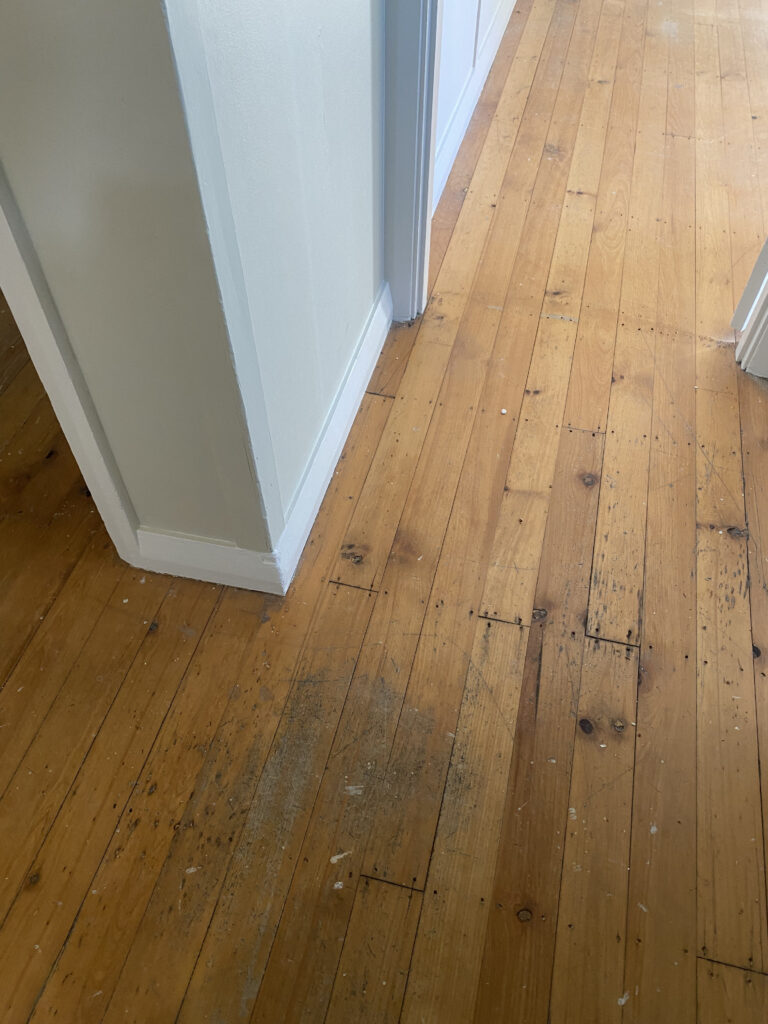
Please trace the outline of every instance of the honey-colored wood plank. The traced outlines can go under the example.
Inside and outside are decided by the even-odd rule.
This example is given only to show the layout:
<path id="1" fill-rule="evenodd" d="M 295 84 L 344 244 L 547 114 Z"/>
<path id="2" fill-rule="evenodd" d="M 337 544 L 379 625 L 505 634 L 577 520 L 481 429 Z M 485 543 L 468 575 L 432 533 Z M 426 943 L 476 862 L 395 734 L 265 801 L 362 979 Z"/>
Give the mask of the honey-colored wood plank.
<path id="1" fill-rule="evenodd" d="M 621 7 L 604 9 L 592 50 L 585 55 L 590 67 L 590 81 L 597 84 L 585 93 L 578 133 L 557 138 L 561 124 L 569 121 L 564 112 L 554 112 L 553 152 L 573 152 L 560 222 L 549 269 L 541 320 L 528 377 L 516 440 L 500 511 L 494 550 L 482 602 L 483 615 L 511 622 L 529 623 L 546 518 L 578 320 L 604 142 L 612 93 L 603 86 L 610 82 L 615 64 L 621 21 Z M 515 310 L 520 297 L 509 295 L 508 301 Z M 557 185 L 552 181 L 552 190 L 557 193 Z"/>
<path id="2" fill-rule="evenodd" d="M 558 9 L 562 20 L 574 16 L 559 6 L 540 0 L 534 4 L 472 180 L 419 331 L 418 337 L 397 395 L 394 408 L 340 552 L 333 574 L 334 580 L 364 587 L 378 588 L 420 454 L 483 248 L 495 214 L 497 200 L 553 14 Z"/>
<path id="3" fill-rule="evenodd" d="M 477 619 L 475 637 L 427 881 L 418 934 L 413 953 L 402 1016 L 402 1021 L 464 1022 L 472 1018 L 492 891 L 498 842 L 512 754 L 528 631 L 523 627 Z"/>
<path id="4" fill-rule="evenodd" d="M 20 890 L 3 924 L 0 936 L 0 960 L 9 997 L 3 1019 L 24 1021 L 88 890 L 88 886 L 131 796 L 150 746 L 175 694 L 219 594 L 219 587 L 185 580 L 177 584 L 162 605 L 115 700 L 39 850 L 39 828 L 30 830 L 28 817 L 4 822 L 3 832 L 14 858 L 10 865 L 3 865 L 6 885 L 15 880 Z M 44 825 L 48 815 L 35 813 L 35 824 Z"/>
<path id="5" fill-rule="evenodd" d="M 118 558 L 102 526 L 95 533 L 83 555 L 65 584 L 52 608 L 45 617 L 0 694 L 0 723 L 3 727 L 3 742 L 0 748 L 0 791 L 4 790 L 81 652 L 84 645 L 115 588 L 128 570 Z"/>
<path id="6" fill-rule="evenodd" d="M 695 182 L 697 247 L 696 331 L 700 336 L 717 340 L 732 339 L 730 320 L 733 310 L 732 270 L 730 255 L 731 234 L 725 151 L 721 83 L 717 31 L 714 25 L 701 22 L 697 16 L 695 31 L 696 178 Z"/>
<path id="7" fill-rule="evenodd" d="M 378 814 L 372 828 L 365 862 L 367 874 L 423 887 L 451 750 L 445 736 L 455 731 L 464 679 L 464 662 L 472 642 L 471 617 L 478 610 L 489 556 L 487 540 L 494 525 L 483 510 L 499 491 L 482 491 L 490 497 L 473 505 L 474 497 L 468 494 L 456 502 L 456 526 L 466 531 L 466 509 L 476 512 L 484 547 L 468 547 L 466 539 L 448 534 L 432 593 L 424 631 L 424 642 L 420 643 L 385 782 L 395 799 L 393 812 Z M 509 292 L 523 298 L 522 307 L 540 309 L 548 274 L 548 262 L 531 259 L 534 254 L 553 245 L 561 210 L 533 196 Z M 555 119 L 555 115 L 577 101 L 564 77 L 555 108 L 549 139 L 559 139 L 536 182 L 547 196 L 566 187 L 569 153 L 578 128 L 565 117 Z M 574 75 L 588 65 L 597 29 L 597 9 L 586 10 L 579 26 L 579 49 L 568 73 Z M 502 325 L 495 341 L 500 361 L 523 348 L 525 343 Z M 556 333 L 566 321 L 545 318 L 546 331 Z M 500 407 L 483 397 L 480 408 L 492 411 Z M 487 399 L 502 395 L 492 383 Z M 522 377 L 517 374 L 516 390 L 520 401 Z M 556 267 L 566 266 L 571 254 L 565 246 L 566 257 Z M 508 294 L 507 305 L 519 315 L 516 305 Z M 471 448 L 467 463 L 474 463 L 475 452 Z M 521 337 L 534 340 L 529 328 Z M 421 722 L 430 723 L 427 736 Z M 518 446 L 519 426 L 513 443 Z M 487 380 L 493 381 L 493 364 Z M 482 445 L 483 434 L 476 437 Z"/>
<path id="8" fill-rule="evenodd" d="M 567 815 L 571 764 L 583 649 L 583 624 L 586 610 L 604 438 L 598 434 L 569 430 L 563 433 L 535 600 L 536 610 L 531 630 L 511 770 L 498 853 L 474 1017 L 478 1022 L 506 1018 L 517 1013 L 521 1020 L 547 1021 L 563 850 L 563 832 Z"/>
<path id="9" fill-rule="evenodd" d="M 638 649 L 586 638 L 584 652 L 564 854 L 550 1012 L 552 1020 L 579 1022 L 587 1020 L 620 1021 L 628 995 L 623 989 L 626 904 L 628 878 L 635 729 L 634 722 L 638 668 Z"/>
<path id="10" fill-rule="evenodd" d="M 701 954 L 736 965 L 765 970 L 766 960 L 765 878 L 752 648 L 750 628 L 746 541 L 742 530 L 731 531 L 717 524 L 699 524 L 697 560 L 698 648 L 699 701 L 698 706 L 698 943 Z"/>
<path id="11" fill-rule="evenodd" d="M 358 1024 L 363 1020 L 395 1024 L 400 1018 L 403 993 L 408 975 L 411 952 L 422 900 L 420 893 L 364 878 L 358 888 L 327 1015 L 324 1019 L 331 1024 Z"/>
<path id="12" fill-rule="evenodd" d="M 763 197 L 761 193 L 741 25 L 737 17 L 718 23 L 717 34 L 720 66 L 724 136 L 725 166 L 727 174 L 733 293 L 732 304 L 734 309 L 739 300 L 765 240 Z"/>
<path id="13" fill-rule="evenodd" d="M 623 1010 L 625 1023 L 668 1018 L 691 1024 L 695 1021 L 696 966 L 696 626 L 695 333 L 695 198 L 688 185 L 694 175 L 694 143 L 691 137 L 667 132 L 659 279 L 659 322 L 670 325 L 656 331 L 645 563 L 646 567 L 633 803 L 633 821 L 624 990 L 631 994 Z M 692 41 L 686 39 L 686 20 L 681 16 L 677 48 L 673 48 L 678 72 L 669 79 L 670 95 L 693 90 Z M 686 117 L 684 97 L 667 109 L 681 128 Z"/>
<path id="14" fill-rule="evenodd" d="M 764 525 L 768 520 L 768 382 L 742 373 L 739 377 L 739 406 L 741 415 L 745 493 L 748 527 L 747 546 L 750 587 L 751 636 L 754 672 L 759 751 L 761 767 L 768 763 L 768 702 L 765 697 L 768 674 L 768 569 L 765 553 L 768 543 Z M 764 846 L 764 856 L 768 864 L 768 834 L 764 826 L 768 816 L 768 774 L 761 769 L 760 778 L 762 793 Z"/>
<path id="15" fill-rule="evenodd" d="M 29 863 L 49 828 L 74 780 L 87 753 L 131 666 L 141 647 L 169 589 L 169 579 L 133 570 L 122 578 L 84 646 L 33 740 L 21 758 L 0 799 L 0 822 L 6 839 L 0 852 L 0 913 L 5 913 L 15 897 Z"/>
<path id="16" fill-rule="evenodd" d="M 47 469 L 46 465 L 58 456 L 61 431 L 47 397 L 42 397 L 18 435 L 11 439 L 7 449 L 0 460 L 0 515 L 13 513 L 14 508 L 25 507 L 24 492 L 38 473 Z"/>
<path id="17" fill-rule="evenodd" d="M 99 891 L 98 912 L 80 917 L 35 1013 L 36 1021 L 85 1004 L 98 1020 L 112 993 L 153 890 L 156 913 L 148 911 L 153 941 L 159 941 L 168 928 L 175 938 L 187 915 L 196 925 L 210 917 L 235 843 L 247 814 L 292 679 L 314 603 L 336 550 L 390 408 L 392 400 L 366 395 L 323 504 L 288 598 L 284 601 L 263 595 L 228 592 L 213 627 L 218 638 L 207 640 L 190 682 L 201 691 L 194 698 L 176 702 L 159 738 L 157 757 L 150 761 L 137 787 L 146 796 L 143 813 L 134 805 L 137 816 L 120 823 L 128 838 L 114 841 L 117 857 L 107 854 L 95 884 Z M 189 750 L 183 745 L 175 774 L 180 784 L 157 793 L 157 777 L 182 735 L 202 736 L 204 740 Z M 194 865 L 205 860 L 204 884 L 193 893 L 191 883 L 182 902 L 178 900 L 178 877 Z M 197 701 L 211 684 L 218 688 L 209 713 Z M 204 821 L 207 827 L 194 831 L 178 827 L 180 821 Z M 214 661 L 217 641 L 225 654 L 219 674 Z M 158 820 L 170 823 L 159 836 L 153 831 Z M 88 993 L 100 990 L 99 1002 L 90 1004 Z M 190 971 L 198 950 L 189 945 Z M 232 680 L 220 693 L 220 678 Z M 105 944 L 111 950 L 108 960 L 102 955 Z M 162 893 L 172 892 L 169 904 Z"/>
<path id="18" fill-rule="evenodd" d="M 156 879 L 175 836 L 190 829 L 193 821 L 183 812 L 223 713 L 261 632 L 270 600 L 263 595 L 226 590 L 155 743 L 93 879 L 81 894 L 81 903 L 74 922 L 69 917 L 60 922 L 50 902 L 44 921 L 53 950 L 64 945 L 31 1016 L 35 1021 L 69 1019 L 84 1021 L 102 1021 Z M 189 864 L 178 865 L 176 900 L 183 894 Z M 34 978 L 32 957 L 26 977 L 37 982 L 31 997 L 38 994 L 47 974 Z M 20 1008 L 21 1019 L 26 1019 L 32 1008 L 32 1002 Z M 228 845 L 229 832 L 222 839 Z"/>
<path id="19" fill-rule="evenodd" d="M 768 1017 L 768 977 L 748 970 L 700 959 L 698 963 L 698 1024 L 762 1024 Z"/>
<path id="20" fill-rule="evenodd" d="M 47 521 L 21 515 L 0 522 L 0 546 L 4 553 L 3 569 L 0 573 L 0 620 L 3 624 L 3 643 L 0 647 L 0 683 L 5 682 L 54 602 L 59 592 L 99 527 L 93 503 L 80 484 L 76 484 Z M 40 532 L 45 531 L 46 543 L 40 544 Z"/>
<path id="21" fill-rule="evenodd" d="M 151 955 L 147 956 L 147 943 L 156 933 L 155 923 L 149 920 L 144 934 L 140 929 L 109 1008 L 108 1019 L 123 1020 L 127 1011 L 138 1022 L 163 1006 L 166 1013 L 192 1022 L 223 1016 L 229 1020 L 249 1019 L 317 793 L 322 769 L 328 756 L 373 604 L 373 595 L 355 588 L 329 587 L 321 600 L 298 667 L 295 682 L 263 770 L 212 917 L 199 928 L 202 945 L 198 960 L 181 959 L 170 949 L 151 942 Z M 272 880 L 269 889 L 247 915 L 241 914 L 242 901 L 262 887 L 264 878 Z M 328 635 L 338 636 L 338 644 L 327 646 Z M 263 842 L 267 829 L 271 835 L 269 843 Z M 204 871 L 198 885 L 205 885 Z"/>

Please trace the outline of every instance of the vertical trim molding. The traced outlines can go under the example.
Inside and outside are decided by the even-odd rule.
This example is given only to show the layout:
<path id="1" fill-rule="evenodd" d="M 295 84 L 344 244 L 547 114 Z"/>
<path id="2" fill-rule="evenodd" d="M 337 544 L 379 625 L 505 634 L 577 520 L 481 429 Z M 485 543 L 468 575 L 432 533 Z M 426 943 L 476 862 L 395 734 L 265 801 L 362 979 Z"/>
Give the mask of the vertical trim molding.
<path id="1" fill-rule="evenodd" d="M 437 47 L 441 6 L 437 0 L 388 0 L 386 7 L 385 160 L 385 276 L 390 286 L 395 320 L 410 320 L 423 311 L 426 305 L 431 215 L 435 120 L 435 87 Z"/>

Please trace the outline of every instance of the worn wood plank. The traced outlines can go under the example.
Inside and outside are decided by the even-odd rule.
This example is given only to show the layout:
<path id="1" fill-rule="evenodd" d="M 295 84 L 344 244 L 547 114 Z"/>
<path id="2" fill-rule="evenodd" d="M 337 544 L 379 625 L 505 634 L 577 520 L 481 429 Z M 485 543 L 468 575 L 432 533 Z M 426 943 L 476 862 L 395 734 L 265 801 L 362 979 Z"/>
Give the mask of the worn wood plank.
<path id="1" fill-rule="evenodd" d="M 260 634 L 264 631 L 263 618 L 271 600 L 263 595 L 227 590 L 210 624 L 170 712 L 158 734 L 128 805 L 124 808 L 107 849 L 90 884 L 81 894 L 81 904 L 74 922 L 65 919 L 60 944 L 67 940 L 33 1012 L 34 1021 L 68 1018 L 84 1021 L 102 1021 L 146 905 L 175 836 L 192 826 L 184 810 L 222 716 Z M 187 863 L 178 866 L 177 899 L 187 878 Z M 50 929 L 62 927 L 54 915 L 47 920 Z"/>
<path id="2" fill-rule="evenodd" d="M 23 515 L 0 521 L 0 546 L 5 554 L 0 575 L 0 619 L 3 623 L 4 642 L 0 648 L 0 686 L 5 682 L 54 602 L 61 589 L 99 527 L 93 502 L 78 482 L 69 492 L 47 521 Z M 41 531 L 45 532 L 46 542 L 43 546 L 39 541 Z"/>
<path id="3" fill-rule="evenodd" d="M 357 1024 L 362 1021 L 397 1022 L 400 1018 L 403 993 L 408 975 L 411 952 L 422 900 L 420 893 L 385 884 L 372 879 L 362 878 L 358 888 L 327 1015 L 324 1019 L 331 1024 Z"/>
<path id="4" fill-rule="evenodd" d="M 117 556 L 102 526 L 97 530 L 64 586 L 51 610 L 45 617 L 0 694 L 0 723 L 3 727 L 3 742 L 0 748 L 0 791 L 5 789 L 82 650 L 111 595 L 128 570 Z"/>
<path id="5" fill-rule="evenodd" d="M 6 996 L 4 1020 L 24 1020 L 53 964 L 82 903 L 92 877 L 133 794 L 146 757 L 170 705 L 221 590 L 207 583 L 178 582 L 161 606 L 129 672 L 41 845 L 41 830 L 53 813 L 35 815 L 36 829 L 30 829 L 28 817 L 4 822 L 3 832 L 14 861 L 3 865 L 4 885 L 17 884 L 18 894 L 4 921 L 0 937 L 0 951 Z"/>
<path id="6" fill-rule="evenodd" d="M 18 763 L 0 798 L 0 822 L 5 841 L 0 852 L 0 914 L 5 914 L 16 895 L 30 861 L 47 832 L 75 778 L 89 749 L 144 642 L 169 589 L 169 579 L 133 570 L 124 576 L 113 592 L 95 628 L 88 638 L 46 717 Z"/>
<path id="7" fill-rule="evenodd" d="M 754 972 L 727 965 L 700 959 L 698 963 L 698 1024 L 762 1024 L 768 1017 L 768 977 Z"/>
<path id="8" fill-rule="evenodd" d="M 430 865 L 402 1015 L 402 1021 L 465 1022 L 472 1016 L 490 905 L 505 795 L 510 767 L 526 649 L 527 629 L 503 623 L 478 621 Z"/>
<path id="9" fill-rule="evenodd" d="M 563 433 L 535 600 L 537 614 L 531 629 L 511 770 L 498 853 L 474 1017 L 478 1022 L 506 1018 L 515 1013 L 524 1021 L 547 1021 L 562 860 L 563 831 L 568 805 L 570 771 L 583 649 L 583 623 L 586 610 L 604 438 L 598 434 L 569 430 Z"/>
<path id="10" fill-rule="evenodd" d="M 550 1012 L 553 1020 L 579 1022 L 587 1020 L 620 1021 L 627 995 L 622 986 L 623 980 L 635 731 L 634 721 L 638 667 L 638 649 L 586 638 L 584 652 L 564 854 Z"/>
<path id="11" fill-rule="evenodd" d="M 501 98 L 458 219 L 395 402 L 395 406 L 340 551 L 332 578 L 341 582 L 376 589 L 380 583 L 398 523 L 411 483 L 480 259 L 496 211 L 498 196 L 538 65 L 539 58 L 554 11 L 559 11 L 559 21 L 566 25 L 574 13 L 541 0 L 531 11 Z"/>
<path id="12" fill-rule="evenodd" d="M 701 954 L 736 965 L 765 970 L 766 950 L 765 878 L 752 648 L 749 613 L 746 541 L 742 530 L 731 532 L 721 525 L 703 523 L 698 528 L 697 574 L 699 699 L 698 703 L 698 943 Z"/>
<path id="13" fill-rule="evenodd" d="M 267 758 L 212 917 L 198 925 L 202 946 L 196 964 L 183 961 L 153 939 L 158 932 L 151 916 L 144 930 L 140 929 L 112 999 L 106 1019 L 124 1020 L 126 1013 L 137 1022 L 158 1011 L 190 1021 L 249 1019 L 317 792 L 323 766 L 327 759 L 373 605 L 372 594 L 355 588 L 329 587 L 322 598 L 297 670 L 295 682 Z M 262 886 L 264 877 L 272 879 L 268 893 L 246 914 L 241 913 L 243 900 Z M 182 894 L 194 904 L 196 888 L 206 884 L 203 870 L 199 882 L 194 874 Z M 338 636 L 339 643 L 327 647 L 327 636 Z"/>
<path id="14" fill-rule="evenodd" d="M 645 563 L 646 567 L 633 805 L 633 821 L 624 990 L 631 994 L 623 1010 L 625 1023 L 668 1018 L 693 1024 L 695 1017 L 696 881 L 696 489 L 695 466 L 695 197 L 686 184 L 694 177 L 694 140 L 669 129 L 666 140 L 663 223 L 659 273 L 658 314 L 661 327 L 656 333 Z M 672 95 L 693 92 L 692 21 L 683 9 L 677 19 L 678 35 L 669 55 L 676 72 L 669 78 L 668 128 L 684 129 L 692 116 L 684 95 L 672 103 Z"/>
<path id="15" fill-rule="evenodd" d="M 749 597 L 750 601 L 752 648 L 754 671 L 763 814 L 764 856 L 768 864 L 768 833 L 764 825 L 768 817 L 768 774 L 763 768 L 768 762 L 768 633 L 768 564 L 765 559 L 768 542 L 765 525 L 768 514 L 768 382 L 745 374 L 739 374 L 739 402 L 742 431 L 742 447 L 748 529 L 747 548 L 750 583 Z"/>
<path id="16" fill-rule="evenodd" d="M 114 842 L 116 856 L 107 854 L 98 875 L 99 900 L 93 914 L 81 914 L 34 1017 L 38 1021 L 87 1005 L 91 1019 L 101 1019 L 154 889 L 159 919 L 153 918 L 157 936 L 167 925 L 175 942 L 180 934 L 175 920 L 164 921 L 162 916 L 172 904 L 180 920 L 188 913 L 195 922 L 212 912 L 235 842 L 243 826 L 288 690 L 314 605 L 310 593 L 319 594 L 391 406 L 391 399 L 366 396 L 323 504 L 287 600 L 255 594 L 228 593 L 212 629 L 220 638 L 207 641 L 190 683 L 198 688 L 193 699 L 177 702 L 159 737 L 157 756 L 146 768 L 138 788 L 146 796 L 144 809 L 121 823 L 126 839 Z M 178 751 L 183 758 L 175 770 L 180 784 L 157 792 L 158 775 L 181 735 L 203 736 L 198 745 Z M 187 900 L 178 903 L 178 878 L 193 864 L 205 859 L 205 883 L 196 903 L 189 890 Z M 219 677 L 232 680 L 217 697 L 206 711 L 206 688 Z M 215 651 L 219 642 L 225 655 L 220 675 L 216 672 Z M 201 829 L 179 828 L 179 822 L 203 821 Z M 186 951 L 191 967 L 198 952 L 193 945 Z M 88 993 L 100 990 L 99 1002 L 90 1004 Z M 158 837 L 154 822 L 169 823 Z M 162 895 L 166 889 L 172 894 L 168 905 Z M 111 957 L 102 956 L 105 943 Z"/>

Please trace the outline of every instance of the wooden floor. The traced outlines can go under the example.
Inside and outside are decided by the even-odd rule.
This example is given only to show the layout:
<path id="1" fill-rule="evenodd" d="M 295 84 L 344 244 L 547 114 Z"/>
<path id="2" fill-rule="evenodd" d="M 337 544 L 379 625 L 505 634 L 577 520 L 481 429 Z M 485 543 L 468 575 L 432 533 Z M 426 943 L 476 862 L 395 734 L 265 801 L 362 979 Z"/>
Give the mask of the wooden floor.
<path id="1" fill-rule="evenodd" d="M 395 1022 L 551 1024 L 764 1024 L 768 1017 L 766 874 L 768 715 L 768 386 L 737 370 L 728 320 L 766 234 L 768 198 L 768 0 L 520 0 L 434 222 L 431 302 L 421 322 L 393 329 L 286 600 L 134 571 L 117 560 L 7 311 L 1 311 L 0 673 L 0 1018 L 2 1022 Z"/>

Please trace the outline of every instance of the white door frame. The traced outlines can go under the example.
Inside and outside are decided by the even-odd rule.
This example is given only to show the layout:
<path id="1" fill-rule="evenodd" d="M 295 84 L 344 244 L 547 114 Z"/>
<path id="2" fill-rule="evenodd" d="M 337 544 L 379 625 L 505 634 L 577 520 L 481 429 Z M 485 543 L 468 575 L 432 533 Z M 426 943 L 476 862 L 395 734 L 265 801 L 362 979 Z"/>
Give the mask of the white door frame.
<path id="1" fill-rule="evenodd" d="M 385 277 L 389 281 L 396 321 L 410 321 L 426 307 L 433 185 L 436 123 L 436 87 L 438 71 L 442 0 L 386 0 L 385 164 L 384 171 Z"/>
<path id="2" fill-rule="evenodd" d="M 768 241 L 765 242 L 731 322 L 733 328 L 743 332 L 736 345 L 735 358 L 745 371 L 761 377 L 768 377 Z"/>

